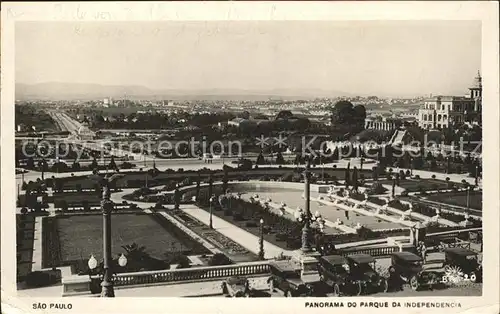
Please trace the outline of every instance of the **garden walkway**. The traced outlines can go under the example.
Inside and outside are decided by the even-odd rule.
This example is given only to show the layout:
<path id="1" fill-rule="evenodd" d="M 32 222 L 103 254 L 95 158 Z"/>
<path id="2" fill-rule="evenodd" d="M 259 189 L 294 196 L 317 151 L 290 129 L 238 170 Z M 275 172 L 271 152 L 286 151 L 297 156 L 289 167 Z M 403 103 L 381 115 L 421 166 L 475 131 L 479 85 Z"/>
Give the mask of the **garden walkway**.
<path id="1" fill-rule="evenodd" d="M 238 243 L 253 253 L 258 254 L 259 248 L 259 238 L 256 236 L 222 219 L 214 215 L 213 216 L 213 225 L 215 230 L 227 237 Z M 192 204 L 180 205 L 181 210 L 207 225 L 209 224 L 209 220 L 210 214 L 206 211 Z M 286 255 L 293 255 L 293 251 L 288 251 L 266 241 L 264 241 L 264 251 L 266 259 L 275 257 L 283 253 Z"/>
<path id="2" fill-rule="evenodd" d="M 259 248 L 259 238 L 256 236 L 222 219 L 214 215 L 212 216 L 214 229 L 218 232 L 239 244 L 254 254 L 258 254 Z M 181 204 L 179 209 L 208 226 L 210 217 L 209 213 L 193 204 Z M 288 251 L 280 248 L 264 240 L 264 246 L 265 258 L 273 258 L 277 256 L 282 252 L 287 255 L 291 255 L 293 251 Z M 123 196 L 132 193 L 135 189 L 125 189 L 121 191 L 111 194 L 111 200 L 116 203 L 121 203 L 123 200 Z M 153 205 L 152 203 L 148 203 L 135 201 L 127 201 L 130 203 L 134 203 L 143 208 L 147 208 Z"/>

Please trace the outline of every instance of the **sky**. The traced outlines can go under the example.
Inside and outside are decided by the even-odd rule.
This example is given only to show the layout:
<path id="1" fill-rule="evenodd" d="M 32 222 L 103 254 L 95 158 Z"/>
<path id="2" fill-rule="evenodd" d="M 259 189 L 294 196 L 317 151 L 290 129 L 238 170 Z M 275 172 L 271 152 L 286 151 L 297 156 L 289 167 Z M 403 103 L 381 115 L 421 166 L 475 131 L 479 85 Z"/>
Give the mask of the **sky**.
<path id="1" fill-rule="evenodd" d="M 481 24 L 477 21 L 354 21 L 346 22 L 328 21 L 229 22 L 194 22 L 20 22 L 16 23 L 16 82 L 30 84 L 49 82 L 91 83 L 107 85 L 139 85 L 154 89 L 183 89 L 188 90 L 211 89 L 267 90 L 285 89 L 338 91 L 352 94 L 386 96 L 466 93 L 481 65 Z"/>

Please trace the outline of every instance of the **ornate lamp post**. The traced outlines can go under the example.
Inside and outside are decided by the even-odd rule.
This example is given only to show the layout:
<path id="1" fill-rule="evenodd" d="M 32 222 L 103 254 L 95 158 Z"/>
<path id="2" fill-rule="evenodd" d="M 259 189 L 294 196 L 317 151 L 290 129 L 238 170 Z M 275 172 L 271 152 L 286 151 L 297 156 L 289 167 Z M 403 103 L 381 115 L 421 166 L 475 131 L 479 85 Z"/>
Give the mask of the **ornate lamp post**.
<path id="1" fill-rule="evenodd" d="M 466 205 L 467 211 L 469 211 L 470 203 L 470 189 L 471 189 L 468 184 L 465 185 L 466 189 Z"/>
<path id="2" fill-rule="evenodd" d="M 89 272 L 89 276 L 91 280 L 92 279 L 91 274 L 93 270 L 97 267 L 98 263 L 94 256 L 92 254 L 88 261 Z M 128 261 L 124 254 L 122 253 L 118 259 L 118 264 L 120 267 L 124 267 L 126 266 Z"/>
<path id="3" fill-rule="evenodd" d="M 114 292 L 112 279 L 111 260 L 111 214 L 115 204 L 110 199 L 110 189 L 111 183 L 115 182 L 119 178 L 123 177 L 123 175 L 115 174 L 110 176 L 102 177 L 95 171 L 94 175 L 90 176 L 91 179 L 98 182 L 102 189 L 102 195 L 101 206 L 103 217 L 103 241 L 104 271 L 103 280 L 101 284 L 102 288 L 101 297 L 114 297 Z"/>
<path id="4" fill-rule="evenodd" d="M 125 267 L 128 261 L 125 255 L 122 253 L 118 260 L 118 263 L 120 267 Z"/>
<path id="5" fill-rule="evenodd" d="M 326 221 L 325 220 L 319 212 L 320 211 L 316 211 L 314 215 L 315 221 L 317 222 L 319 229 L 321 233 L 324 233 L 324 229 Z"/>
<path id="6" fill-rule="evenodd" d="M 213 193 L 213 179 L 211 169 L 209 173 L 208 184 L 209 184 L 208 191 L 208 195 L 212 195 Z"/>
<path id="7" fill-rule="evenodd" d="M 260 235 L 259 240 L 259 251 L 258 255 L 260 260 L 264 260 L 265 259 L 264 254 L 263 237 L 263 227 L 264 221 L 261 217 L 260 221 L 260 225 L 259 234 Z"/>
<path id="8" fill-rule="evenodd" d="M 215 195 L 212 195 L 209 200 L 209 205 L 210 211 L 209 209 L 210 214 L 209 221 L 209 228 L 212 229 L 213 229 L 213 219 L 212 221 L 213 213 L 213 204 L 215 201 Z"/>
<path id="9" fill-rule="evenodd" d="M 41 180 L 44 181 L 44 176 L 46 160 L 45 161 L 46 151 L 45 147 L 41 147 L 43 148 L 40 148 L 40 154 L 38 154 L 42 157 L 41 166 Z"/>
<path id="10" fill-rule="evenodd" d="M 311 230 L 310 225 L 312 216 L 310 210 L 310 179 L 311 175 L 310 166 L 310 159 L 307 159 L 306 166 L 305 170 L 303 174 L 304 175 L 305 189 L 305 210 L 301 216 L 300 211 L 297 213 L 299 216 L 295 218 L 300 221 L 299 218 L 304 222 L 304 226 L 302 232 L 302 246 L 301 248 L 303 252 L 311 252 Z"/>
<path id="11" fill-rule="evenodd" d="M 97 266 L 98 263 L 94 256 L 95 255 L 91 255 L 91 256 L 88 261 L 89 272 L 89 276 L 91 279 L 91 274 L 92 270 L 94 270 Z"/>
<path id="12" fill-rule="evenodd" d="M 302 236 L 302 246 L 301 250 L 306 253 L 311 251 L 311 224 L 317 222 L 320 231 L 324 233 L 325 221 L 321 215 L 318 211 L 313 215 L 309 214 L 301 208 L 299 207 L 294 214 L 295 219 L 299 222 L 304 224 Z"/>
<path id="13" fill-rule="evenodd" d="M 180 205 L 180 193 L 179 189 L 180 185 L 181 184 L 177 183 L 176 186 L 174 193 L 174 209 L 178 210 Z"/>

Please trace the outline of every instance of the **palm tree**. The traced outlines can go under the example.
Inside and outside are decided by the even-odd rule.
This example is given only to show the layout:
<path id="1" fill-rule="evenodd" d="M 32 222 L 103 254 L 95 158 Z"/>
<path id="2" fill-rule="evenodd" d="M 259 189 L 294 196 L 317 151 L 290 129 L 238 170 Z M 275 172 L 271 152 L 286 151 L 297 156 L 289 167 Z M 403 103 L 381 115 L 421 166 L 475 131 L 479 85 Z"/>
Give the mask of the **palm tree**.
<path id="1" fill-rule="evenodd" d="M 125 254 L 128 260 L 133 263 L 143 262 L 146 257 L 148 255 L 145 250 L 146 250 L 145 246 L 140 246 L 136 243 L 134 241 L 134 243 L 126 245 L 121 246 L 125 250 L 126 254 Z"/>

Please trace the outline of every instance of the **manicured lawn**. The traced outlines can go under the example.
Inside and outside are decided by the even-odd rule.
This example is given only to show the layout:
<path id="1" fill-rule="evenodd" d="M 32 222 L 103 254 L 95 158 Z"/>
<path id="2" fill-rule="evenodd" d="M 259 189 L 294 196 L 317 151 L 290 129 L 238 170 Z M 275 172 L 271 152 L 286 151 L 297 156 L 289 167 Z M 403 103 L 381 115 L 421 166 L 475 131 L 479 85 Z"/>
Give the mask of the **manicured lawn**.
<path id="1" fill-rule="evenodd" d="M 167 225 L 156 220 L 154 215 L 140 214 L 117 214 L 112 216 L 112 254 L 114 258 L 125 252 L 122 246 L 136 242 L 139 246 L 146 246 L 146 252 L 158 259 L 165 259 L 165 253 L 171 251 L 181 251 L 187 254 L 203 254 L 210 253 L 205 248 L 190 238 L 171 224 Z M 56 235 L 59 241 L 61 263 L 65 265 L 88 259 L 92 253 L 98 260 L 102 260 L 102 215 L 85 215 L 82 216 L 55 217 L 56 223 Z"/>
<path id="2" fill-rule="evenodd" d="M 463 207 L 467 207 L 467 192 L 462 191 L 460 192 L 456 192 L 440 194 L 433 194 L 428 196 L 427 199 L 434 201 L 452 205 L 455 205 Z M 482 210 L 482 193 L 475 191 L 473 192 L 469 192 L 469 207 L 478 210 Z"/>
<path id="3" fill-rule="evenodd" d="M 448 188 L 448 183 L 445 181 L 433 179 L 407 179 L 403 180 L 400 180 L 400 187 L 405 189 L 409 192 L 415 192 L 419 191 L 421 186 L 425 190 L 435 190 L 436 188 L 443 189 Z M 388 185 L 392 186 L 392 180 L 379 180 L 379 182 L 384 185 Z"/>

